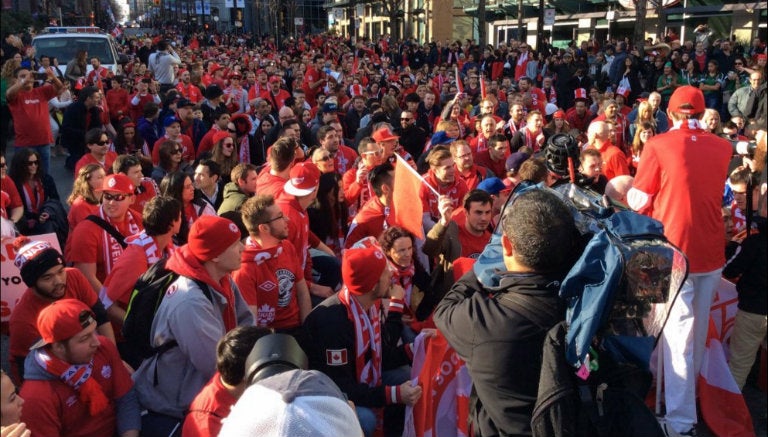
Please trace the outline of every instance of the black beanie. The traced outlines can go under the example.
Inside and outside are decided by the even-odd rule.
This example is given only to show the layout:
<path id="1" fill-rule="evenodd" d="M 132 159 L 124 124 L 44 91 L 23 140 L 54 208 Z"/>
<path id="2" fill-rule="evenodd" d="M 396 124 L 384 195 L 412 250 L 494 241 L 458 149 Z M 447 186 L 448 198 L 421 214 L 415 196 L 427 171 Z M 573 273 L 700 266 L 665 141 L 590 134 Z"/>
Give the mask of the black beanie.
<path id="1" fill-rule="evenodd" d="M 19 268 L 22 279 L 28 287 L 34 287 L 38 278 L 50 269 L 58 265 L 63 265 L 64 261 L 63 256 L 47 242 L 41 241 L 32 241 L 19 249 L 15 258 L 14 264 Z"/>

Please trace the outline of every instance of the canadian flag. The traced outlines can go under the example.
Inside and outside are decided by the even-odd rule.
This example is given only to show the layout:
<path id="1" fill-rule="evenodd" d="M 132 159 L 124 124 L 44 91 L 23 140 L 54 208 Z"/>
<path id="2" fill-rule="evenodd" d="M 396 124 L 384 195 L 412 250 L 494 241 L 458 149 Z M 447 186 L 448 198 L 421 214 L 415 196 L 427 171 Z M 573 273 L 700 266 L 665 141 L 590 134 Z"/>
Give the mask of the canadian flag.
<path id="1" fill-rule="evenodd" d="M 743 397 L 728 367 L 723 346 L 718 335 L 714 320 L 710 317 L 708 336 L 701 369 L 698 379 L 698 391 L 702 416 L 707 425 L 716 436 L 740 437 L 746 437 L 755 435 L 750 414 Z"/>
<path id="2" fill-rule="evenodd" d="M 337 366 L 346 365 L 348 362 L 347 353 L 347 349 L 332 350 L 334 349 L 326 349 L 326 364 L 330 366 Z"/>

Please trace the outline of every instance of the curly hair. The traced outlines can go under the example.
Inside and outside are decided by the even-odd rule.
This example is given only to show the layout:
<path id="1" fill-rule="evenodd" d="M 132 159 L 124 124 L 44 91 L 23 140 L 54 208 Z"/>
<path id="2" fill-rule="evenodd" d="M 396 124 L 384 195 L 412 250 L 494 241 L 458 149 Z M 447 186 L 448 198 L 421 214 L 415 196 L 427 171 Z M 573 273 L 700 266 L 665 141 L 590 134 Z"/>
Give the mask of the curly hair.
<path id="1" fill-rule="evenodd" d="M 89 182 L 94 173 L 104 168 L 100 165 L 95 163 L 90 163 L 80 168 L 74 182 L 72 192 L 67 200 L 67 204 L 72 205 L 77 198 L 81 197 L 88 203 L 94 205 L 98 205 L 100 202 L 101 195 L 95 193 L 93 189 L 90 186 Z"/>

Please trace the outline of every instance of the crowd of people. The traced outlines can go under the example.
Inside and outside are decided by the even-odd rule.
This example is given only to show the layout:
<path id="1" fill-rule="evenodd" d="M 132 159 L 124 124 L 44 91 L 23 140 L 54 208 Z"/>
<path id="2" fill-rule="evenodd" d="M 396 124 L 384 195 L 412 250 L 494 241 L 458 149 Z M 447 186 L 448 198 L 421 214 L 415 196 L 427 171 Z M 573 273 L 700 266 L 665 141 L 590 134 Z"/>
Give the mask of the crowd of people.
<path id="1" fill-rule="evenodd" d="M 726 265 L 726 242 L 739 246 L 724 273 L 739 280 L 740 310 L 732 342 L 734 378 L 742 388 L 766 329 L 765 236 L 766 98 L 766 45 L 757 38 L 748 48 L 704 35 L 692 41 L 671 41 L 643 54 L 626 41 L 581 41 L 559 49 L 546 43 L 536 50 L 518 40 L 482 47 L 472 41 L 398 42 L 384 36 L 352 43 L 334 35 L 311 35 L 276 46 L 273 38 L 179 33 L 167 28 L 148 38 L 124 38 L 120 47 L 132 59 L 115 75 L 83 51 L 66 66 L 24 45 L 24 38 L 8 33 L 2 42 L 2 218 L 17 231 L 15 264 L 28 288 L 10 315 L 10 376 L 22 391 L 6 400 L 8 375 L 2 374 L 4 435 L 60 436 L 206 436 L 263 435 L 286 410 L 270 409 L 274 421 L 240 410 L 229 426 L 225 418 L 236 403 L 278 386 L 248 386 L 243 363 L 258 339 L 276 331 L 294 337 L 308 357 L 309 368 L 324 373 L 343 392 L 324 390 L 328 405 L 296 406 L 319 414 L 309 435 L 401 435 L 405 407 L 430 394 L 410 381 L 415 337 L 444 335 L 467 365 L 474 387 L 469 417 L 475 435 L 528 435 L 541 362 L 516 360 L 521 353 L 535 355 L 548 330 L 495 303 L 505 293 L 535 294 L 544 304 L 563 309 L 556 290 L 577 250 L 575 223 L 559 199 L 544 191 L 521 195 L 502 216 L 502 206 L 522 180 L 552 186 L 572 181 L 664 223 L 667 237 L 687 254 L 692 270 L 668 324 L 686 335 L 665 339 L 666 420 L 662 424 L 667 435 L 693 435 L 697 423 L 695 387 L 714 289 Z M 161 260 L 177 276 L 153 316 L 149 358 L 128 347 L 121 330 L 137 278 Z M 495 228 L 501 226 L 505 273 L 497 290 L 484 290 L 472 272 L 458 280 L 457 260 L 478 258 Z M 423 177 L 418 199 L 396 200 L 396 167 L 409 165 Z M 395 209 L 417 208 L 423 219 L 418 233 L 396 219 Z M 73 188 L 57 187 L 49 172 L 61 163 L 73 173 Z M 574 173 L 550 150 L 564 140 Z M 55 232 L 61 251 L 33 236 Z M 322 412 L 344 418 L 351 411 L 357 422 L 323 419 Z M 6 151 L 5 139 L 13 136 L 13 152 Z M 58 192 L 72 192 L 64 203 Z"/>

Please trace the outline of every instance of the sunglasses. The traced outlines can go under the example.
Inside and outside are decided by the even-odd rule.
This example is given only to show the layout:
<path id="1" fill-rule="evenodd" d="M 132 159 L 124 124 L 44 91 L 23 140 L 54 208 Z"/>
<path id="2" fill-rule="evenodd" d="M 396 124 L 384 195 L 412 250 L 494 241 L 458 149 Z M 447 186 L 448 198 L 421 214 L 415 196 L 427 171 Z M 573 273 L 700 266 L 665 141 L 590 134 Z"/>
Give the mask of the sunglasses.
<path id="1" fill-rule="evenodd" d="M 413 118 L 403 117 L 401 117 L 401 121 L 409 121 L 413 120 Z"/>
<path id="2" fill-rule="evenodd" d="M 223 146 L 224 147 L 230 148 L 234 147 L 234 143 L 224 143 Z"/>
<path id="3" fill-rule="evenodd" d="M 230 133 L 237 133 L 237 130 L 235 129 L 228 129 L 226 130 Z"/>
<path id="4" fill-rule="evenodd" d="M 92 143 L 97 145 L 104 146 L 109 144 L 109 143 L 108 139 L 107 141 L 99 141 Z"/>
<path id="5" fill-rule="evenodd" d="M 181 149 L 177 148 L 172 151 L 172 154 L 180 154 L 184 151 Z"/>
<path id="6" fill-rule="evenodd" d="M 372 151 L 368 151 L 361 153 L 364 155 L 371 155 L 380 156 L 384 153 L 383 149 L 378 149 L 380 150 Z"/>
<path id="7" fill-rule="evenodd" d="M 323 155 L 322 157 L 318 159 L 318 161 L 323 162 L 325 162 L 330 160 L 333 158 L 329 155 Z"/>
<path id="8" fill-rule="evenodd" d="M 119 202 L 124 200 L 131 195 L 125 194 L 116 194 L 104 193 L 103 196 L 104 201 L 115 201 Z"/>
<path id="9" fill-rule="evenodd" d="M 37 160 L 33 160 L 35 161 L 28 161 L 27 164 L 29 166 L 35 166 L 39 165 L 39 161 Z"/>

